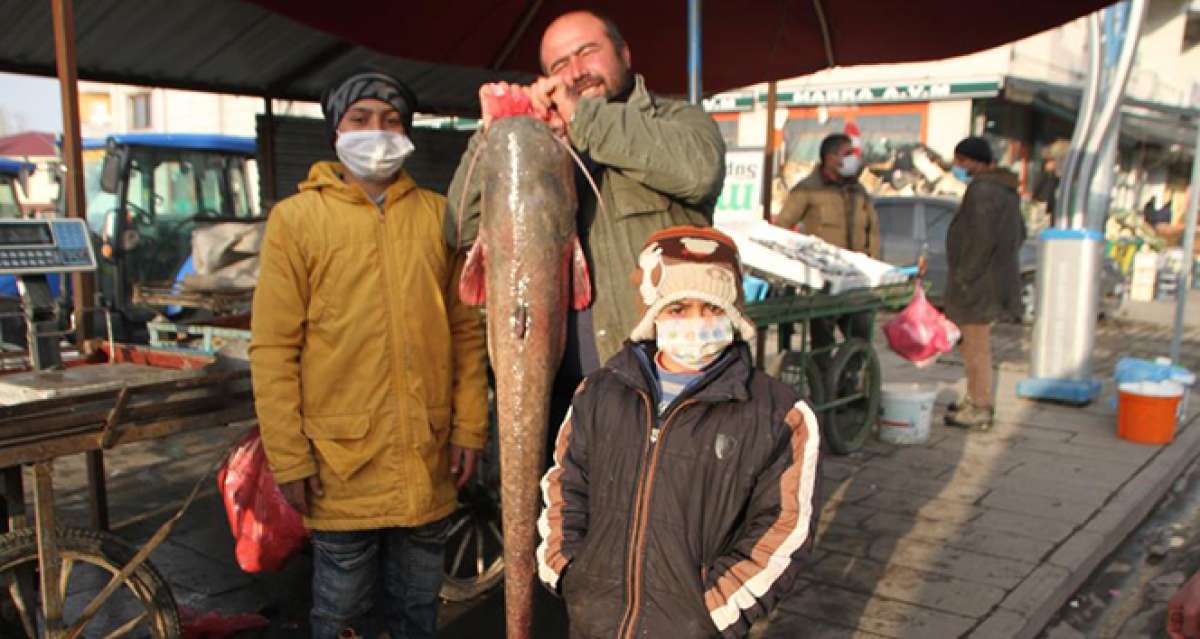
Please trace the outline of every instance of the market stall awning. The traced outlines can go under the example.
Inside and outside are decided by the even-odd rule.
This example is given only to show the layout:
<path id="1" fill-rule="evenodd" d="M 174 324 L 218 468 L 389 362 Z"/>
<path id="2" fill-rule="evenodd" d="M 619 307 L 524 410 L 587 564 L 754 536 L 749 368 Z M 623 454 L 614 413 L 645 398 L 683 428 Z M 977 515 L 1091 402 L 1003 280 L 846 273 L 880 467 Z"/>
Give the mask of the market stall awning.
<path id="1" fill-rule="evenodd" d="M 1123 140 L 1143 142 L 1169 147 L 1191 140 L 1196 136 L 1196 127 L 1200 125 L 1200 109 L 1179 106 L 1126 95 L 1123 101 L 1121 133 Z M 1081 102 L 1082 88 L 1025 78 L 1011 76 L 1004 79 L 1004 97 L 1010 101 L 1027 104 L 1069 120 L 1073 120 Z"/>
<path id="2" fill-rule="evenodd" d="M 312 100 L 336 78 L 359 66 L 372 65 L 396 73 L 414 87 L 426 112 L 470 115 L 477 109 L 477 86 L 493 79 L 526 80 L 538 71 L 537 51 L 542 30 L 556 16 L 582 5 L 562 0 L 510 0 L 439 2 L 376 2 L 368 0 L 113 0 L 75 3 L 78 72 L 81 79 Z M 812 72 L 828 66 L 938 59 L 996 46 L 1055 26 L 1109 4 L 1104 0 L 1028 0 L 967 4 L 954 0 L 879 0 L 870 4 L 823 0 L 725 0 L 703 3 L 703 89 L 708 93 Z M 686 2 L 597 2 L 585 5 L 612 16 L 631 46 L 635 67 L 657 92 L 682 95 L 686 90 Z M 0 71 L 54 75 L 54 48 L 49 1 L 0 0 L 0 20 L 6 26 L 0 42 Z"/>

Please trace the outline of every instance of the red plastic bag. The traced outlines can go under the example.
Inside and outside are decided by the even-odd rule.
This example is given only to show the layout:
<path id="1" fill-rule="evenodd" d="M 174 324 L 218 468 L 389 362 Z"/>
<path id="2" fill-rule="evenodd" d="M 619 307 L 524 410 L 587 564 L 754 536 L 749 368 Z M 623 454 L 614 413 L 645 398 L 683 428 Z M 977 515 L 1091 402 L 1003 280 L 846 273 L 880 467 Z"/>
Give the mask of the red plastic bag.
<path id="1" fill-rule="evenodd" d="M 516 86 L 506 87 L 497 83 L 487 84 L 482 94 L 482 98 L 488 107 L 488 111 L 494 120 L 523 115 L 534 116 L 531 100 L 525 92 Z"/>
<path id="2" fill-rule="evenodd" d="M 923 288 L 918 281 L 913 298 L 908 306 L 898 315 L 884 325 L 883 330 L 893 351 L 920 366 L 930 365 L 939 355 L 950 351 L 961 336 L 958 327 L 928 302 Z"/>
<path id="3" fill-rule="evenodd" d="M 287 503 L 269 468 L 258 429 L 253 429 L 234 449 L 220 469 L 217 476 L 218 487 L 223 498 L 232 533 L 236 541 L 236 556 L 239 566 L 246 572 L 276 571 L 282 567 L 288 558 L 305 544 L 308 536 L 301 515 Z"/>

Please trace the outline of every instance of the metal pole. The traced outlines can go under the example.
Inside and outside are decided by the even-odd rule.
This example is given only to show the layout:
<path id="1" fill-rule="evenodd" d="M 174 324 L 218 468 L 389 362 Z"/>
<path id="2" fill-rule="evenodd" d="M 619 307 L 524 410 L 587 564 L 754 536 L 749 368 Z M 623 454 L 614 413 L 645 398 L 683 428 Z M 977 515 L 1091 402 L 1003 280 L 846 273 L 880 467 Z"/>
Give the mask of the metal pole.
<path id="1" fill-rule="evenodd" d="M 1105 227 L 1112 202 L 1112 190 L 1115 177 L 1115 170 L 1119 147 L 1121 113 L 1117 113 L 1116 122 L 1102 146 L 1098 159 L 1098 166 L 1091 185 L 1086 203 L 1084 228 L 1104 233 Z"/>
<path id="2" fill-rule="evenodd" d="M 777 81 L 771 81 L 768 86 L 766 137 L 764 145 L 764 156 L 762 182 L 760 198 L 763 208 L 763 219 L 769 222 L 771 218 L 771 209 L 775 161 L 776 141 L 775 113 L 777 106 Z"/>
<path id="3" fill-rule="evenodd" d="M 62 154 L 66 167 L 66 175 L 62 185 L 65 190 L 68 216 L 82 218 L 86 215 L 85 190 L 81 151 L 81 127 L 80 123 L 75 48 L 75 22 L 73 12 L 73 0 L 51 0 L 57 71 L 60 86 L 63 123 Z M 77 329 L 77 344 L 80 350 L 86 352 L 88 339 L 94 334 L 87 310 L 95 305 L 95 281 L 93 272 L 72 274 L 74 318 Z"/>
<path id="4" fill-rule="evenodd" d="M 1101 55 L 1100 21 L 1099 14 L 1095 12 L 1088 16 L 1088 71 L 1072 138 L 1072 144 L 1063 171 L 1059 190 L 1056 216 L 1058 220 L 1052 221 L 1057 228 L 1068 228 L 1071 214 L 1073 210 L 1072 198 L 1077 177 L 1081 152 L 1087 141 L 1091 128 L 1094 111 L 1099 98 Z"/>
<path id="5" fill-rule="evenodd" d="M 1076 201 L 1072 216 L 1072 228 L 1084 228 L 1085 219 L 1084 215 L 1092 179 L 1096 171 L 1102 144 L 1112 134 L 1123 99 L 1128 79 L 1133 65 L 1134 57 L 1139 41 L 1147 4 L 1146 0 L 1131 0 L 1125 39 L 1122 47 L 1120 59 L 1109 83 L 1104 105 L 1101 110 L 1094 130 L 1085 149 L 1076 186 Z"/>
<path id="6" fill-rule="evenodd" d="M 699 104 L 702 96 L 701 63 L 702 54 L 701 35 L 701 0 L 688 0 L 688 92 L 689 102 L 693 104 Z"/>
<path id="7" fill-rule="evenodd" d="M 1197 224 L 1197 212 L 1200 207 L 1200 121 L 1196 121 L 1197 135 L 1193 151 L 1194 156 L 1189 190 L 1190 194 L 1184 231 L 1183 246 L 1185 264 L 1183 276 L 1180 280 L 1181 289 L 1178 296 L 1170 352 L 1173 363 L 1180 364 L 1186 305 L 1188 294 L 1190 290 L 1195 261 L 1195 236 Z"/>

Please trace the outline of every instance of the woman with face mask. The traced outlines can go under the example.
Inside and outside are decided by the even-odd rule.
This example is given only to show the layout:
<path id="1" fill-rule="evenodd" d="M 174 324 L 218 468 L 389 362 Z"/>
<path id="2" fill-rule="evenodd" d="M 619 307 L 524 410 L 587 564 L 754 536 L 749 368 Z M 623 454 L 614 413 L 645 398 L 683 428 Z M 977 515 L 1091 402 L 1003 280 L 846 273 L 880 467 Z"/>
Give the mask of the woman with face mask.
<path id="1" fill-rule="evenodd" d="M 623 349 L 581 384 L 557 439 L 553 466 L 542 481 L 545 509 L 539 523 L 538 576 L 566 599 L 573 637 L 638 636 L 688 638 L 744 635 L 756 620 L 768 614 L 804 568 L 818 511 L 815 485 L 821 432 L 813 413 L 791 388 L 755 369 L 747 343 L 754 340 L 755 328 L 744 315 L 739 259 L 734 241 L 716 230 L 680 225 L 653 234 L 639 256 L 638 291 L 646 310 Z"/>
<path id="2" fill-rule="evenodd" d="M 271 468 L 286 498 L 304 517 L 313 539 L 312 637 L 319 639 L 352 636 L 435 637 L 445 538 L 460 486 L 470 477 L 487 432 L 486 378 L 482 328 L 478 312 L 458 301 L 456 254 L 445 244 L 441 229 L 445 199 L 418 186 L 403 168 L 414 147 L 408 137 L 417 100 L 408 88 L 385 73 L 358 73 L 333 86 L 321 102 L 339 162 L 316 162 L 297 194 L 280 202 L 270 214 L 261 255 L 261 271 L 253 306 L 250 358 L 261 434 Z"/>

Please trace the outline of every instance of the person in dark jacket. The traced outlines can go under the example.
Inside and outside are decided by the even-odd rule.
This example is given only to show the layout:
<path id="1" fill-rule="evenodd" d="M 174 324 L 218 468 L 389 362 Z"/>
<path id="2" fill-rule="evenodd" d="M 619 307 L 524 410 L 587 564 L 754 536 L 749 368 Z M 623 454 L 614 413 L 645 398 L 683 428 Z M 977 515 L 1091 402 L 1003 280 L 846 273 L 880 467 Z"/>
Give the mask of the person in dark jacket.
<path id="1" fill-rule="evenodd" d="M 1044 204 L 1046 213 L 1052 221 L 1057 209 L 1057 193 L 1060 187 L 1061 179 L 1058 174 L 1057 159 L 1049 158 L 1043 164 L 1042 171 L 1033 192 L 1033 200 Z"/>
<path id="2" fill-rule="evenodd" d="M 581 383 L 555 445 L 554 464 L 542 481 L 545 508 L 537 526 L 542 540 L 536 553 L 540 579 L 566 599 L 572 639 L 651 637 L 691 638 L 744 635 L 788 591 L 812 546 L 818 514 L 817 487 L 820 435 L 815 415 L 791 388 L 755 369 L 747 346 L 756 330 L 742 313 L 741 275 L 734 241 L 714 229 L 674 227 L 652 234 L 640 256 L 637 278 L 645 313 L 621 351 Z"/>
<path id="3" fill-rule="evenodd" d="M 948 317 L 960 326 L 962 334 L 961 350 L 966 364 L 967 392 L 965 398 L 954 406 L 945 419 L 951 425 L 982 430 L 990 428 L 994 416 L 991 343 L 991 325 L 997 321 L 1020 317 L 1022 312 L 1019 252 L 1025 237 L 1024 223 L 1020 213 L 1017 175 L 994 165 L 991 148 L 982 137 L 968 137 L 956 146 L 953 171 L 968 187 L 949 229 L 947 237 L 948 281 L 945 296 L 945 309 Z"/>

